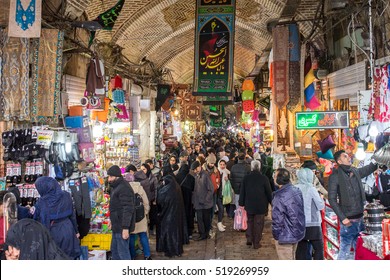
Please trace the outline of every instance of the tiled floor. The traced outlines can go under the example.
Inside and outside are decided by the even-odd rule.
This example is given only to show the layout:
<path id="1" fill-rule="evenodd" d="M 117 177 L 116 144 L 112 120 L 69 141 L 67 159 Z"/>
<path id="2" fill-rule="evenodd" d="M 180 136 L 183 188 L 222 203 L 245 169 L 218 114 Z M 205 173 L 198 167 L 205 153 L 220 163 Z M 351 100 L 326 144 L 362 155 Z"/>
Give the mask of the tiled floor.
<path id="1" fill-rule="evenodd" d="M 270 216 L 266 216 L 265 225 L 263 233 L 263 237 L 261 243 L 262 247 L 259 249 L 254 249 L 246 244 L 245 232 L 238 232 L 233 229 L 233 220 L 225 217 L 223 223 L 227 226 L 225 232 L 218 232 L 216 225 L 216 216 L 213 222 L 215 236 L 214 238 L 201 241 L 195 241 L 191 240 L 189 244 L 184 246 L 184 252 L 181 257 L 175 257 L 172 259 L 191 260 L 206 260 L 210 259 L 233 260 L 278 260 L 271 231 L 271 223 Z M 155 236 L 150 236 L 150 243 L 153 260 L 165 260 L 170 258 L 165 257 L 163 253 L 156 252 L 155 240 Z M 142 259 L 142 255 L 141 255 L 136 259 Z"/>

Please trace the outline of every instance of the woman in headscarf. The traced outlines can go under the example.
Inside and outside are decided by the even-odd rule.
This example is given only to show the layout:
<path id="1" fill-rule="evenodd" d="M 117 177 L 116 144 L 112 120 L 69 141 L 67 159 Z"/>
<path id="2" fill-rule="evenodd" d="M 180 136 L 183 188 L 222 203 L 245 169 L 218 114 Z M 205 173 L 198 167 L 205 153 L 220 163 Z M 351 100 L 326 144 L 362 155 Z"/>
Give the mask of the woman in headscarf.
<path id="1" fill-rule="evenodd" d="M 31 219 L 22 219 L 12 226 L 11 227 L 7 234 L 6 243 L 8 247 L 5 253 L 6 260 L 68 260 L 69 258 L 57 245 L 46 228 L 40 223 Z"/>
<path id="2" fill-rule="evenodd" d="M 296 185 L 302 192 L 304 203 L 304 208 L 306 227 L 305 237 L 298 243 L 296 254 L 296 260 L 310 260 L 313 258 L 315 260 L 324 260 L 324 254 L 323 241 L 321 227 L 321 215 L 320 211 L 325 207 L 324 201 L 320 196 L 314 185 L 314 174 L 312 170 L 307 168 L 302 168 L 297 171 L 298 184 Z M 311 258 L 308 253 L 310 244 L 314 250 Z"/>
<path id="3" fill-rule="evenodd" d="M 167 164 L 164 165 L 162 171 L 162 176 L 165 176 L 170 175 L 175 176 L 177 173 L 178 168 L 179 168 L 177 163 L 177 159 L 175 155 L 170 155 L 168 159 L 168 160 Z"/>
<path id="4" fill-rule="evenodd" d="M 190 168 L 188 163 L 182 164 L 176 177 L 182 193 L 186 220 L 187 228 L 187 232 L 190 238 L 192 235 L 194 228 L 194 210 L 192 202 L 192 194 L 194 190 L 195 183 L 195 179 L 190 173 Z"/>
<path id="5" fill-rule="evenodd" d="M 157 208 L 158 212 L 157 217 L 158 218 L 156 240 L 156 252 L 164 252 L 166 257 L 180 256 L 183 252 L 183 244 L 187 244 L 189 243 L 185 218 L 184 204 L 179 184 L 176 181 L 172 175 L 168 175 L 163 178 L 163 185 L 158 189 L 157 198 Z"/>
<path id="6" fill-rule="evenodd" d="M 149 229 L 151 234 L 154 235 L 154 228 L 156 224 L 157 220 L 157 215 L 156 196 L 156 192 L 158 188 L 158 183 L 157 178 L 152 172 L 150 167 L 148 163 L 143 163 L 141 166 L 141 170 L 145 173 L 149 183 L 149 195 L 147 192 L 149 203 L 150 208 L 149 217 Z"/>
<path id="7" fill-rule="evenodd" d="M 56 243 L 70 258 L 75 259 L 79 257 L 81 253 L 79 239 L 78 240 L 79 235 L 72 199 L 69 193 L 61 190 L 61 188 L 57 181 L 53 178 L 44 176 L 39 178 L 35 183 L 35 185 L 40 197 L 35 206 L 34 220 L 41 222 L 49 231 L 52 237 Z"/>
<path id="8" fill-rule="evenodd" d="M 218 222 L 217 224 L 218 230 L 222 232 L 225 231 L 226 226 L 222 223 L 224 211 L 223 203 L 222 202 L 223 198 L 222 191 L 225 186 L 226 182 L 229 180 L 230 172 L 227 168 L 227 158 L 225 155 L 218 163 L 218 170 L 220 173 L 221 178 L 219 187 L 217 191 L 217 196 L 218 216 Z"/>

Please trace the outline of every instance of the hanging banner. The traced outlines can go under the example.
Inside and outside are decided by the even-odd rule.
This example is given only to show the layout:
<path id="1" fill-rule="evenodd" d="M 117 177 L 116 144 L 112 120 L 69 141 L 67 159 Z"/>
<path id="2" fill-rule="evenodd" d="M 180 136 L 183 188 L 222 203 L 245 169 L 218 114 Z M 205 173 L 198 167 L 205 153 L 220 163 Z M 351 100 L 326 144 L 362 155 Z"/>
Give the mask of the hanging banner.
<path id="1" fill-rule="evenodd" d="M 96 22 L 102 27 L 103 30 L 112 30 L 117 19 L 124 5 L 125 1 L 126 0 L 119 0 L 114 6 L 102 13 L 98 15 L 97 19 L 92 20 Z M 90 47 L 92 44 L 96 34 L 96 31 L 91 31 L 91 33 L 88 46 Z"/>
<path id="2" fill-rule="evenodd" d="M 159 84 L 157 86 L 157 97 L 155 101 L 155 111 L 159 111 L 164 103 L 168 98 L 170 94 L 171 89 L 171 85 Z"/>
<path id="3" fill-rule="evenodd" d="M 11 37 L 36 38 L 39 38 L 41 34 L 42 0 L 10 0 L 9 24 L 8 25 L 8 36 Z"/>
<path id="4" fill-rule="evenodd" d="M 289 31 L 288 26 L 278 26 L 273 29 L 273 69 L 273 87 L 272 85 L 273 101 L 280 110 L 287 105 L 289 101 L 289 48 L 288 44 L 289 40 Z"/>
<path id="5" fill-rule="evenodd" d="M 288 24 L 289 34 L 289 102 L 287 105 L 288 109 L 292 111 L 299 103 L 300 99 L 300 37 L 299 28 L 297 24 Z"/>
<path id="6" fill-rule="evenodd" d="M 235 0 L 225 1 L 197 0 L 196 5 L 195 51 L 194 56 L 195 71 L 194 76 L 194 89 L 193 95 L 198 96 L 231 96 L 232 92 L 234 57 L 233 59 L 234 49 L 235 8 Z"/>

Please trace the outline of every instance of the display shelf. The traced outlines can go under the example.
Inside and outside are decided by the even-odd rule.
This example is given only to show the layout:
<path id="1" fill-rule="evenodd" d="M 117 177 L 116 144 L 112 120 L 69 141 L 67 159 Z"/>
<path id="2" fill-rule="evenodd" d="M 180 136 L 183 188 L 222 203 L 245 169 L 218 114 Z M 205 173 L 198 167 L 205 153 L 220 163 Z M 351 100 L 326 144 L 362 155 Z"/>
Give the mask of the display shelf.
<path id="1" fill-rule="evenodd" d="M 339 247 L 339 244 L 336 242 L 326 234 L 324 236 L 327 240 L 328 241 L 334 245 L 334 246 Z"/>
<path id="2" fill-rule="evenodd" d="M 325 216 L 324 219 L 325 222 L 329 225 L 337 229 L 338 225 L 337 226 L 337 221 L 333 221 L 329 219 L 329 218 Z"/>
<path id="3" fill-rule="evenodd" d="M 324 210 L 321 211 L 322 221 L 322 231 L 324 243 L 324 255 L 326 259 L 337 259 L 340 241 L 340 228 L 339 221 L 335 213 L 326 200 Z"/>

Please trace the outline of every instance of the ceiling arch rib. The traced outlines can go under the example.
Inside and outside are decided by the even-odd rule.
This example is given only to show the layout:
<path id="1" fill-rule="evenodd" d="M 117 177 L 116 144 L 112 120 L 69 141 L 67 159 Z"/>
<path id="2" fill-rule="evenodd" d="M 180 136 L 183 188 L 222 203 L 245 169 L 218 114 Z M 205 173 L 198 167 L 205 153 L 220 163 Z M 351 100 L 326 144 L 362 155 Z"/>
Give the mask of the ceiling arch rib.
<path id="1" fill-rule="evenodd" d="M 139 28 L 139 26 L 143 24 L 143 22 L 160 14 L 162 10 L 177 2 L 177 0 L 169 0 L 161 1 L 152 1 L 126 20 L 121 26 L 119 26 L 117 30 L 113 36 L 113 41 L 115 42 L 119 41 L 121 37 L 127 33 L 131 34 L 132 31 Z"/>
<path id="2" fill-rule="evenodd" d="M 166 50 L 171 49 L 175 51 L 178 49 L 184 50 L 183 45 L 187 46 L 193 46 L 193 39 L 188 39 L 194 37 L 194 29 L 195 25 L 194 22 L 190 22 L 171 34 L 167 34 L 164 38 L 152 43 L 150 48 L 146 47 L 147 51 L 139 56 L 143 57 L 145 56 L 149 58 L 156 57 L 155 63 L 160 66 L 164 66 L 168 62 L 170 58 L 161 61 L 161 50 Z M 244 46 L 248 49 L 251 49 L 255 53 L 260 54 L 262 50 L 271 39 L 271 35 L 265 31 L 256 29 L 252 26 L 238 20 L 237 23 L 236 38 L 236 42 Z M 153 55 L 158 52 L 158 55 Z"/>

